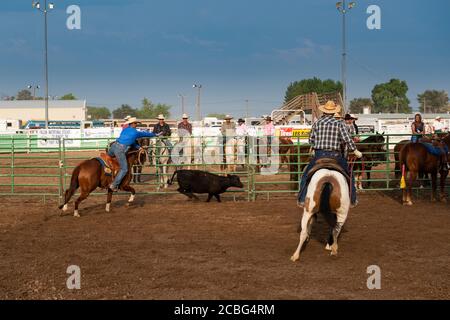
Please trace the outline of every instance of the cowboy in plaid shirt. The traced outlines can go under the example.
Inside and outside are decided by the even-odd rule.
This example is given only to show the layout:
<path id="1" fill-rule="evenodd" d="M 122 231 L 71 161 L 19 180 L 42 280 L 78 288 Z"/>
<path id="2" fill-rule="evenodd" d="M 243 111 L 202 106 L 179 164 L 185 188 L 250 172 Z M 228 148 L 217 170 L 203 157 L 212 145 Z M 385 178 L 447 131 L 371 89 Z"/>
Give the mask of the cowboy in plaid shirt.
<path id="1" fill-rule="evenodd" d="M 334 114 L 340 112 L 340 106 L 335 104 L 333 101 L 329 101 L 323 106 L 318 107 L 324 114 L 318 121 L 313 124 L 309 138 L 309 142 L 314 151 L 314 156 L 309 163 L 303 172 L 298 199 L 299 206 L 303 207 L 307 191 L 307 177 L 310 170 L 316 163 L 319 158 L 335 158 L 341 166 L 348 172 L 348 165 L 346 159 L 343 157 L 341 148 L 344 143 L 359 159 L 363 155 L 356 148 L 356 146 L 350 135 L 345 123 L 341 120 L 334 118 Z M 357 203 L 356 195 L 356 191 L 353 174 L 351 186 L 352 187 L 351 202 L 353 208 Z"/>

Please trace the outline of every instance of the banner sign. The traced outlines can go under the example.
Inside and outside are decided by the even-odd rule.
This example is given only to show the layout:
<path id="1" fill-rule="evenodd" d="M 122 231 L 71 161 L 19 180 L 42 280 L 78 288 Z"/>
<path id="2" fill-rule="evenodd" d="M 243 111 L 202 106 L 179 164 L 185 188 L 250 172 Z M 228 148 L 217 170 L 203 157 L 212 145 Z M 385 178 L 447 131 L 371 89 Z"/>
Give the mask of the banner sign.
<path id="1" fill-rule="evenodd" d="M 80 147 L 81 143 L 80 136 L 80 129 L 38 129 L 37 132 L 38 142 L 37 144 L 39 148 L 59 148 L 60 144 L 59 140 L 63 138 L 65 139 L 65 147 Z"/>

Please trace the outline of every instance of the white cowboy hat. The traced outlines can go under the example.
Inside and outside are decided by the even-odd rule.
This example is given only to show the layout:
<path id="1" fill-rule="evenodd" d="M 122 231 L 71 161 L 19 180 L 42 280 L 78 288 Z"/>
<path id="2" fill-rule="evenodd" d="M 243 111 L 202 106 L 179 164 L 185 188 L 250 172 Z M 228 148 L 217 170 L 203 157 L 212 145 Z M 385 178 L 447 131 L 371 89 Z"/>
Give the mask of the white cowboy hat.
<path id="1" fill-rule="evenodd" d="M 131 117 L 129 118 L 128 119 L 125 124 L 140 123 L 142 122 L 138 121 L 136 117 Z"/>
<path id="2" fill-rule="evenodd" d="M 182 116 L 182 119 L 187 119 L 190 117 L 188 115 L 184 113 Z"/>
<path id="3" fill-rule="evenodd" d="M 350 115 L 354 120 L 358 120 L 358 117 L 354 114 L 350 114 Z"/>
<path id="4" fill-rule="evenodd" d="M 339 113 L 341 110 L 341 106 L 339 105 L 337 105 L 334 103 L 335 102 L 330 100 L 324 105 L 319 106 L 319 110 L 327 114 L 332 114 Z"/>
<path id="5" fill-rule="evenodd" d="M 158 118 L 156 119 L 161 120 L 165 120 L 165 118 L 163 114 L 158 115 Z"/>
<path id="6" fill-rule="evenodd" d="M 435 119 L 435 120 L 439 120 L 443 118 L 439 116 L 438 115 Z"/>
<path id="7" fill-rule="evenodd" d="M 230 120 L 234 118 L 230 115 L 226 115 L 224 119 L 226 120 Z"/>
<path id="8" fill-rule="evenodd" d="M 128 120 L 132 117 L 129 115 L 128 115 L 124 118 L 124 120 Z"/>

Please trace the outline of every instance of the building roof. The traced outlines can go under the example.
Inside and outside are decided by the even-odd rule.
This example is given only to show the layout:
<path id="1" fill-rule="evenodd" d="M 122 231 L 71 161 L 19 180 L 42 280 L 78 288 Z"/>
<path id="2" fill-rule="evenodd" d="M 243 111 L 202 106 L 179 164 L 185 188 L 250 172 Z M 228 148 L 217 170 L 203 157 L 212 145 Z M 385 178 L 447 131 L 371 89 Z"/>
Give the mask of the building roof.
<path id="1" fill-rule="evenodd" d="M 16 108 L 45 108 L 45 100 L 20 100 L 6 101 L 2 100 L 0 103 L 0 109 L 5 108 L 3 109 Z M 86 100 L 49 100 L 49 108 L 82 108 L 86 106 Z"/>
<path id="2" fill-rule="evenodd" d="M 376 119 L 395 120 L 399 120 L 403 119 L 407 120 L 413 119 L 416 113 L 418 112 L 409 114 L 401 113 L 382 113 L 360 114 L 355 114 L 358 118 L 359 120 L 364 119 Z M 439 116 L 443 119 L 450 119 L 450 114 L 448 113 L 420 113 L 424 119 L 433 119 Z"/>

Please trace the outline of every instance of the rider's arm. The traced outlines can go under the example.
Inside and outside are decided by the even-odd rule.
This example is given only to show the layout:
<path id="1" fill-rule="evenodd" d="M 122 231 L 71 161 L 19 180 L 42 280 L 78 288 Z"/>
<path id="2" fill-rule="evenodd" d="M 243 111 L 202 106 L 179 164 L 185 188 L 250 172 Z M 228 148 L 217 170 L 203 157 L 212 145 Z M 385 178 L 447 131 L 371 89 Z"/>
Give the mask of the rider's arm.
<path id="1" fill-rule="evenodd" d="M 412 123 L 411 127 L 412 133 L 413 134 L 417 133 L 416 132 L 415 123 Z"/>
<path id="2" fill-rule="evenodd" d="M 352 151 L 356 150 L 356 146 L 347 129 L 345 124 L 343 123 L 342 122 L 339 126 L 339 130 L 342 138 L 345 143 L 348 147 L 350 151 Z"/>
<path id="3" fill-rule="evenodd" d="M 150 132 L 137 131 L 137 138 L 135 139 L 146 137 L 153 138 L 151 137 L 155 137 L 158 135 L 154 134 L 156 133 Z"/>

